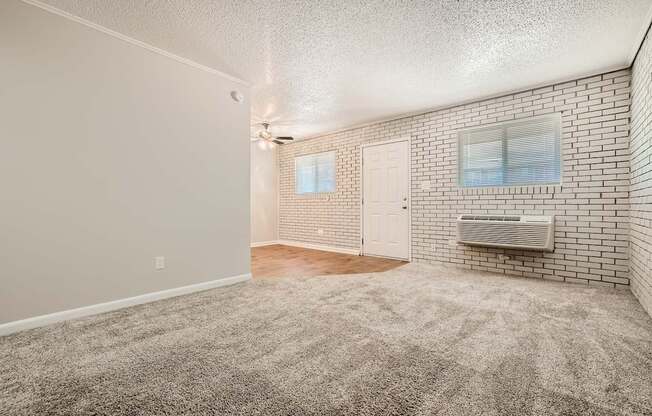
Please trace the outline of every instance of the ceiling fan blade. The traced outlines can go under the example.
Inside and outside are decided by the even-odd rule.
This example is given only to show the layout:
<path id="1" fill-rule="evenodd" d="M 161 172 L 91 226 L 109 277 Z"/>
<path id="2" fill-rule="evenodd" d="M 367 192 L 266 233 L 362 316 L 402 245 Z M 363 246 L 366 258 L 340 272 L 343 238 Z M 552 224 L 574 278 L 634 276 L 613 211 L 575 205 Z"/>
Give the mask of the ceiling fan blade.
<path id="1" fill-rule="evenodd" d="M 284 144 L 284 142 L 280 141 L 275 139 L 274 141 L 273 139 L 273 142 L 280 145 Z"/>
<path id="2" fill-rule="evenodd" d="M 275 140 L 285 140 L 289 141 L 294 140 L 293 137 L 287 136 L 280 136 L 275 138 L 277 139 Z"/>

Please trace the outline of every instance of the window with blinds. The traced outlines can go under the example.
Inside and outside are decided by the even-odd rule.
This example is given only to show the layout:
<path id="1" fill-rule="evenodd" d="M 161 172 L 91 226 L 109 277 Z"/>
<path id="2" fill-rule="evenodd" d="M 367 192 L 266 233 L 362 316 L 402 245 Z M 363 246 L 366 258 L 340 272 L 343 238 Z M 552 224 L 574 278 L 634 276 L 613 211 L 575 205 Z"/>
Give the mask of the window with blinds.
<path id="1" fill-rule="evenodd" d="M 335 192 L 335 152 L 331 151 L 315 154 L 300 156 L 295 158 L 295 181 L 297 194 L 303 194 Z"/>
<path id="2" fill-rule="evenodd" d="M 458 138 L 458 182 L 461 187 L 470 187 L 511 186 L 538 184 L 559 184 L 561 180 L 561 117 L 558 113 L 552 115 L 503 123 L 486 127 L 461 131 Z"/>

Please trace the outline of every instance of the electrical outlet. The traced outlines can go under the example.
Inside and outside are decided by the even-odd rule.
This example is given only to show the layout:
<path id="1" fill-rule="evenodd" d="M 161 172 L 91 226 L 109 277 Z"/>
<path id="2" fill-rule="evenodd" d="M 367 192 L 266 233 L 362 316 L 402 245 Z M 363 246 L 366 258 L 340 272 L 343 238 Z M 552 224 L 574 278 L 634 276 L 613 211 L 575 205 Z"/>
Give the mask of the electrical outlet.
<path id="1" fill-rule="evenodd" d="M 155 269 L 157 270 L 161 270 L 165 268 L 165 257 L 161 256 L 157 256 L 156 258 L 155 256 Z"/>
<path id="2" fill-rule="evenodd" d="M 317 234 L 319 235 L 323 235 L 324 234 L 324 230 L 320 228 L 320 229 L 317 230 Z"/>
<path id="3" fill-rule="evenodd" d="M 510 260 L 510 257 L 502 254 L 500 254 L 496 257 L 501 261 Z"/>
<path id="4" fill-rule="evenodd" d="M 448 242 L 449 246 L 454 247 L 458 246 L 457 245 L 457 240 L 453 239 L 452 239 L 448 240 Z"/>

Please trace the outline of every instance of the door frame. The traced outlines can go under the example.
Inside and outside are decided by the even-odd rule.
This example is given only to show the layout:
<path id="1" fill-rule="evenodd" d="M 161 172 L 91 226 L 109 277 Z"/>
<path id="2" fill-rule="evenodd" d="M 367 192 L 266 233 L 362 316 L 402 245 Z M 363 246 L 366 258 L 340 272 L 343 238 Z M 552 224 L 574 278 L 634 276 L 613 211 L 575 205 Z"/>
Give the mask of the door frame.
<path id="1" fill-rule="evenodd" d="M 407 195 L 408 201 L 408 258 L 400 260 L 412 261 L 412 200 L 411 153 L 411 136 L 400 136 L 402 137 L 382 141 L 365 143 L 360 146 L 360 193 L 359 197 L 360 215 L 360 255 L 365 255 L 363 242 L 364 234 L 364 207 L 363 203 L 364 193 L 364 170 L 363 166 L 364 156 L 364 148 L 383 145 L 400 142 L 406 142 L 408 147 L 407 152 L 407 184 L 408 190 Z M 397 259 L 392 257 L 382 257 L 386 258 Z M 369 255 L 369 256 L 380 257 L 382 256 Z"/>

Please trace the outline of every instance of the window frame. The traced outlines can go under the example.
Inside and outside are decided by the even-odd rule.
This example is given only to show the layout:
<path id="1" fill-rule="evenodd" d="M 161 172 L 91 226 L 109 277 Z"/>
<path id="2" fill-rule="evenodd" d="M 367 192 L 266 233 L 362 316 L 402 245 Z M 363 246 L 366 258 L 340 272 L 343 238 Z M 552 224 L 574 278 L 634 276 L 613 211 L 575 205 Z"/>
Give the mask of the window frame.
<path id="1" fill-rule="evenodd" d="M 323 151 L 305 154 L 297 155 L 294 158 L 294 195 L 299 197 L 306 196 L 312 196 L 326 194 L 331 194 L 336 192 L 337 188 L 337 154 L 336 150 L 326 150 L 328 151 Z M 300 159 L 308 157 L 313 157 L 325 154 L 333 154 L 333 190 L 331 191 L 300 192 L 298 192 L 297 170 L 297 166 Z M 316 182 L 319 182 L 318 178 L 316 178 Z"/>
<path id="2" fill-rule="evenodd" d="M 544 115 L 511 120 L 463 129 L 457 131 L 457 187 L 464 189 L 493 188 L 502 188 L 532 186 L 560 186 L 563 184 L 564 168 L 564 152 L 562 140 L 563 138 L 561 113 L 558 112 Z M 521 183 L 505 183 L 489 185 L 464 185 L 463 180 L 464 176 L 463 161 L 463 153 L 462 149 L 463 145 L 463 136 L 468 133 L 495 130 L 499 128 L 503 129 L 503 134 L 501 142 L 504 154 L 507 142 L 505 132 L 507 128 L 529 121 L 543 120 L 548 119 L 554 123 L 555 127 L 556 141 L 559 148 L 559 181 L 552 182 L 548 181 Z M 508 163 L 508 159 L 503 158 L 502 163 L 504 172 L 504 166 Z"/>

